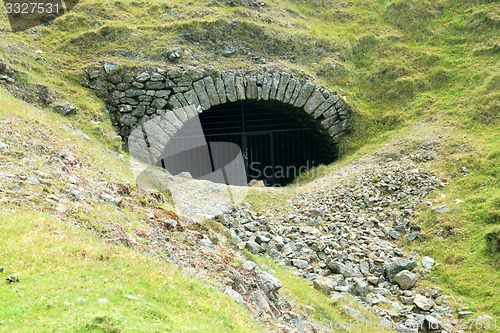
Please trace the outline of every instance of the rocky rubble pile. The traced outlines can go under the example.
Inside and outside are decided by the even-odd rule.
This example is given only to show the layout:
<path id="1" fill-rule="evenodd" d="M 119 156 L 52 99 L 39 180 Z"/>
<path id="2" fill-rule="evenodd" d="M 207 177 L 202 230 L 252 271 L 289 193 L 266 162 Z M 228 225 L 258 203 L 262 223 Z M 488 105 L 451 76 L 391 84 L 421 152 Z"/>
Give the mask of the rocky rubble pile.
<path id="1" fill-rule="evenodd" d="M 419 205 L 423 204 L 428 193 L 445 184 L 442 181 L 423 169 L 411 164 L 405 166 L 395 163 L 361 174 L 352 183 L 313 193 L 301 193 L 293 201 L 289 216 L 280 220 L 274 220 L 254 212 L 245 205 L 219 217 L 220 221 L 228 228 L 235 242 L 252 253 L 265 254 L 274 259 L 297 270 L 297 274 L 312 282 L 315 288 L 332 295 L 333 302 L 341 298 L 341 294 L 346 293 L 357 296 L 362 304 L 381 316 L 400 332 L 417 332 L 419 327 L 438 330 L 452 330 L 454 315 L 447 302 L 448 296 L 440 295 L 439 288 L 414 288 L 419 278 L 434 264 L 430 257 L 421 262 L 416 257 L 408 257 L 393 241 L 404 237 L 411 241 L 418 237 L 422 227 L 416 222 L 412 222 L 411 218 Z"/>

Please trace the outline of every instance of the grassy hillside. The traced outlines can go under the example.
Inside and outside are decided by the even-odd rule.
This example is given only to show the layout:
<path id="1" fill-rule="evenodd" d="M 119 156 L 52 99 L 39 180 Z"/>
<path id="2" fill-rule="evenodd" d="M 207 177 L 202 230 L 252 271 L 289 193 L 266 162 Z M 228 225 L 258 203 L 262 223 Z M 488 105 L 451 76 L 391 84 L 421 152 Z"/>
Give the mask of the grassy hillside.
<path id="1" fill-rule="evenodd" d="M 408 246 L 433 257 L 441 264 L 436 269 L 441 278 L 432 281 L 470 304 L 474 310 L 500 315 L 498 292 L 500 277 L 500 199 L 499 192 L 500 144 L 499 126 L 500 102 L 500 3 L 488 0 L 456 1 L 431 1 L 401 0 L 395 1 L 265 0 L 263 6 L 245 0 L 193 1 L 112 1 L 82 0 L 74 11 L 48 25 L 22 33 L 1 32 L 0 43 L 0 59 L 21 72 L 15 79 L 27 87 L 36 82 L 49 86 L 61 98 L 77 104 L 80 112 L 69 121 L 107 147 L 118 146 L 102 103 L 92 93 L 79 86 L 80 75 L 85 68 L 107 61 L 123 65 L 164 64 L 241 70 L 263 68 L 278 68 L 306 73 L 335 90 L 341 87 L 354 110 L 350 130 L 341 143 L 345 161 L 374 150 L 391 140 L 406 140 L 413 128 L 422 122 L 434 125 L 433 130 L 447 134 L 441 158 L 431 165 L 450 184 L 441 192 L 446 196 L 433 198 L 459 212 L 439 215 L 425 209 L 419 218 L 426 230 L 426 238 Z M 226 45 L 232 45 L 238 53 L 234 58 L 222 58 L 221 51 Z M 422 144 L 418 139 L 407 143 L 408 152 Z M 179 51 L 180 59 L 168 59 L 173 51 Z M 7 20 L 0 19 L 0 29 L 7 29 Z M 98 125 L 89 120 L 101 120 Z M 456 198 L 465 202 L 457 205 Z"/>
<path id="2" fill-rule="evenodd" d="M 247 312 L 235 305 L 233 300 L 216 289 L 193 279 L 188 278 L 176 268 L 155 258 L 141 255 L 135 251 L 120 247 L 111 246 L 95 239 L 93 235 L 62 223 L 44 214 L 16 212 L 1 208 L 0 213 L 0 228 L 2 263 L 8 266 L 4 275 L 10 274 L 20 276 L 23 283 L 1 284 L 0 291 L 2 306 L 0 313 L 0 330 L 12 332 L 31 332 L 35 326 L 42 331 L 119 332 L 124 330 L 138 332 L 171 331 L 192 331 L 215 332 L 227 331 L 244 332 L 255 332 L 258 328 Z"/>

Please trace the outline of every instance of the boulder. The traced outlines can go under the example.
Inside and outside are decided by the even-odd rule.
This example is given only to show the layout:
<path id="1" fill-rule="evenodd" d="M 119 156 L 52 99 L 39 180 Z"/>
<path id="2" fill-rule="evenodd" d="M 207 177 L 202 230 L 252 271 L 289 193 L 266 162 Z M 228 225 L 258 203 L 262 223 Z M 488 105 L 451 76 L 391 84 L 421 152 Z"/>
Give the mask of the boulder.
<path id="1" fill-rule="evenodd" d="M 435 263 L 434 259 L 431 258 L 427 256 L 426 256 L 424 257 L 423 257 L 421 262 L 423 267 L 428 269 L 429 268 L 433 267 Z"/>
<path id="2" fill-rule="evenodd" d="M 398 284 L 401 288 L 406 290 L 411 288 L 415 285 L 418 280 L 418 276 L 415 274 L 407 270 L 404 270 L 400 272 L 394 277 L 394 282 L 398 283 Z"/>
<path id="3" fill-rule="evenodd" d="M 259 274 L 260 283 L 260 287 L 266 294 L 273 293 L 277 292 L 282 286 L 282 282 L 278 279 L 272 275 L 266 272 L 263 272 Z"/>
<path id="4" fill-rule="evenodd" d="M 410 271 L 414 268 L 415 268 L 417 264 L 416 260 L 412 259 L 411 260 L 401 259 L 396 260 L 396 261 L 389 263 L 385 265 L 385 274 L 389 281 L 394 282 L 394 277 L 400 272 L 404 270 L 406 270 Z"/>
<path id="5" fill-rule="evenodd" d="M 318 276 L 313 282 L 313 284 L 314 288 L 326 294 L 330 294 L 334 291 L 335 285 L 334 281 L 330 278 L 323 276 Z"/>
<path id="6" fill-rule="evenodd" d="M 413 302 L 418 308 L 425 311 L 429 311 L 435 304 L 433 301 L 419 294 L 417 294 Z"/>

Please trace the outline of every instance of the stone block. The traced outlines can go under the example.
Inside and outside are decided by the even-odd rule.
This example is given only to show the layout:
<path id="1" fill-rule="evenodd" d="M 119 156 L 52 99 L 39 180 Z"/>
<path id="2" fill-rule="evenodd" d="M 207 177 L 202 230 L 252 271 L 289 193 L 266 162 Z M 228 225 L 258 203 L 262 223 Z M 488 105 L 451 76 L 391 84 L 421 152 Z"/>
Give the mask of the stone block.
<path id="1" fill-rule="evenodd" d="M 285 103 L 290 103 L 290 101 L 294 92 L 296 84 L 297 84 L 297 80 L 291 78 L 288 83 L 284 96 L 282 101 Z"/>
<path id="2" fill-rule="evenodd" d="M 206 77 L 203 79 L 205 83 L 205 87 L 210 100 L 211 105 L 213 106 L 221 104 L 216 88 L 214 81 L 212 77 Z"/>
<path id="3" fill-rule="evenodd" d="M 311 95 L 308 100 L 305 104 L 304 109 L 308 114 L 312 114 L 325 100 L 322 93 L 318 90 L 315 90 Z"/>
<path id="4" fill-rule="evenodd" d="M 257 85 L 256 80 L 257 82 L 256 77 L 247 77 L 246 80 L 246 98 L 249 99 L 253 99 L 251 100 L 257 99 L 258 95 Z"/>
<path id="5" fill-rule="evenodd" d="M 330 95 L 312 114 L 313 118 L 317 118 L 320 116 L 334 105 L 339 98 L 337 95 Z"/>
<path id="6" fill-rule="evenodd" d="M 205 85 L 203 80 L 200 80 L 193 83 L 194 89 L 197 94 L 198 98 L 198 99 L 203 110 L 208 110 L 211 106 L 210 99 L 206 91 Z"/>
<path id="7" fill-rule="evenodd" d="M 165 88 L 165 84 L 161 81 L 149 81 L 145 83 L 145 89 L 158 90 L 164 89 Z"/>
<path id="8" fill-rule="evenodd" d="M 262 93 L 262 99 L 265 100 L 269 100 L 270 92 L 271 91 L 272 79 L 270 75 L 266 73 L 263 78 Z"/>
<path id="9" fill-rule="evenodd" d="M 227 98 L 226 93 L 224 82 L 221 76 L 219 75 L 217 75 L 214 80 L 218 96 L 221 104 L 225 104 L 227 102 Z"/>
<path id="10" fill-rule="evenodd" d="M 281 101 L 283 101 L 287 86 L 291 77 L 292 76 L 288 73 L 282 73 L 281 76 L 280 83 L 279 81 L 278 89 L 276 93 L 276 100 Z"/>
<path id="11" fill-rule="evenodd" d="M 172 111 L 179 120 L 183 123 L 187 122 L 189 119 L 189 118 L 185 110 L 188 107 L 186 106 L 182 108 L 179 108 L 175 109 Z"/>
<path id="12" fill-rule="evenodd" d="M 302 88 L 296 100 L 295 101 L 294 106 L 299 107 L 303 107 L 313 92 L 315 88 L 313 84 L 306 82 Z"/>
<path id="13" fill-rule="evenodd" d="M 279 84 L 281 79 L 281 75 L 278 73 L 274 73 L 272 77 L 272 81 L 270 94 L 269 99 L 271 100 L 275 100 L 276 98 L 276 92 L 277 94 Z"/>
<path id="14" fill-rule="evenodd" d="M 188 104 L 188 105 L 192 105 L 196 107 L 201 104 L 200 103 L 198 97 L 195 91 L 191 89 L 191 90 L 188 91 L 184 93 L 184 96 Z"/>
<path id="15" fill-rule="evenodd" d="M 235 79 L 235 83 L 237 96 L 238 100 L 245 100 L 246 97 L 245 94 L 244 78 L 240 76 L 236 76 Z"/>
<path id="16" fill-rule="evenodd" d="M 294 91 L 290 100 L 289 104 L 294 105 L 296 100 L 298 97 L 302 89 L 302 84 L 298 81 L 297 80 Z"/>
<path id="17" fill-rule="evenodd" d="M 238 100 L 235 83 L 235 76 L 233 75 L 228 75 L 224 73 L 222 73 L 222 78 L 224 82 L 226 92 L 226 96 L 227 98 L 230 102 L 234 102 Z"/>
<path id="18" fill-rule="evenodd" d="M 180 129 L 183 125 L 183 124 L 177 117 L 174 112 L 171 111 L 166 113 L 163 116 L 164 118 L 177 129 Z"/>

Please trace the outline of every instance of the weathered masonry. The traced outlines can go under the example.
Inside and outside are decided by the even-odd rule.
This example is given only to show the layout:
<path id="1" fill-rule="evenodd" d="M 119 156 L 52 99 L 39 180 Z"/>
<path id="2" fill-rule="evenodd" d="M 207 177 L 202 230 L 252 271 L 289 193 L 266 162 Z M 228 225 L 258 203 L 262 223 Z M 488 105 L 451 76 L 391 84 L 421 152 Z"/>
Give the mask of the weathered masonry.
<path id="1" fill-rule="evenodd" d="M 195 138 L 189 130 L 195 117 L 202 124 L 205 142 L 222 141 L 231 142 L 242 148 L 248 179 L 262 179 L 269 183 L 285 183 L 294 178 L 289 175 L 277 180 L 277 169 L 291 166 L 300 167 L 305 165 L 309 167 L 333 161 L 336 157 L 336 145 L 346 129 L 349 110 L 344 100 L 336 94 L 304 80 L 300 80 L 288 73 L 283 72 L 248 74 L 234 74 L 215 72 L 201 72 L 191 69 L 186 70 L 157 68 L 150 70 L 126 69 L 105 63 L 104 68 L 88 70 L 84 80 L 84 85 L 96 90 L 105 101 L 113 124 L 127 145 L 132 137 L 143 136 L 145 154 L 134 154 L 143 161 L 169 169 L 162 154 L 167 146 Z M 256 171 L 253 177 L 248 167 L 258 163 L 261 169 Z M 180 172 L 184 166 L 175 165 L 173 173 Z M 263 167 L 268 167 L 268 176 L 263 176 Z M 197 172 L 188 168 L 189 173 Z"/>

